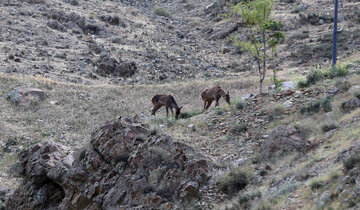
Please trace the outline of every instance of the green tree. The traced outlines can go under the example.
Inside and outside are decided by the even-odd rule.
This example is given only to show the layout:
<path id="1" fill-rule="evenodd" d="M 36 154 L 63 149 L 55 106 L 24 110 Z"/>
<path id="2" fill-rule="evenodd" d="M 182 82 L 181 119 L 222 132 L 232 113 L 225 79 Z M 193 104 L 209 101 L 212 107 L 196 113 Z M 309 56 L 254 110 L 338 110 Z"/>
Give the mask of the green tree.
<path id="1" fill-rule="evenodd" d="M 259 75 L 259 90 L 262 94 L 262 88 L 266 73 L 266 67 L 267 61 L 275 56 L 277 46 L 284 40 L 285 36 L 283 32 L 281 32 L 282 26 L 282 21 L 276 22 L 271 16 L 272 8 L 276 2 L 276 0 L 254 0 L 252 1 L 240 2 L 233 7 L 233 14 L 234 18 L 241 17 L 242 21 L 241 32 L 246 36 L 246 40 L 240 40 L 236 35 L 233 40 L 236 46 L 239 46 L 243 50 L 249 53 L 256 61 Z M 274 68 L 273 77 L 273 81 L 277 87 L 276 71 Z"/>

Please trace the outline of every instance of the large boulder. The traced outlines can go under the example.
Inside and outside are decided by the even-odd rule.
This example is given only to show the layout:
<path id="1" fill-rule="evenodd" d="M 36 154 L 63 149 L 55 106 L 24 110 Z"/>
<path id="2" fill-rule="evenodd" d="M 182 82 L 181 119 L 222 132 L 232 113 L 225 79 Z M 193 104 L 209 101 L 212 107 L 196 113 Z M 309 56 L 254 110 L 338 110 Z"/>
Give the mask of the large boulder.
<path id="1" fill-rule="evenodd" d="M 301 134 L 299 130 L 292 126 L 285 125 L 281 125 L 273 129 L 269 136 L 267 140 L 261 144 L 261 150 L 264 157 L 268 158 L 285 155 L 290 152 L 295 151 L 304 153 L 313 147 L 314 145 L 313 143 L 302 138 Z"/>
<path id="2" fill-rule="evenodd" d="M 136 62 L 119 62 L 115 59 L 110 57 L 107 55 L 102 55 L 98 61 L 97 62 L 97 68 L 98 66 L 97 73 L 103 76 L 108 76 L 110 75 L 120 77 L 129 77 L 133 75 L 137 71 L 137 67 L 135 63 Z"/>
<path id="3" fill-rule="evenodd" d="M 190 147 L 182 143 L 172 141 L 169 136 L 154 136 L 150 134 L 149 125 L 139 122 L 135 119 L 119 119 L 108 122 L 92 134 L 90 147 L 82 151 L 76 156 L 68 148 L 53 142 L 40 143 L 28 149 L 21 152 L 19 156 L 24 176 L 23 183 L 11 196 L 7 202 L 8 209 L 127 209 L 131 208 L 158 209 L 165 203 L 168 208 L 182 207 L 186 208 L 202 197 L 200 189 L 209 181 L 207 161 Z"/>
<path id="4" fill-rule="evenodd" d="M 40 89 L 36 88 L 17 88 L 8 93 L 7 99 L 12 103 L 15 104 L 31 103 L 29 102 L 33 101 L 41 101 L 45 99 L 46 95 L 44 91 Z"/>
<path id="5" fill-rule="evenodd" d="M 342 103 L 342 109 L 346 111 L 350 111 L 358 108 L 359 106 L 360 108 L 360 99 L 356 98 L 352 98 L 347 101 Z"/>

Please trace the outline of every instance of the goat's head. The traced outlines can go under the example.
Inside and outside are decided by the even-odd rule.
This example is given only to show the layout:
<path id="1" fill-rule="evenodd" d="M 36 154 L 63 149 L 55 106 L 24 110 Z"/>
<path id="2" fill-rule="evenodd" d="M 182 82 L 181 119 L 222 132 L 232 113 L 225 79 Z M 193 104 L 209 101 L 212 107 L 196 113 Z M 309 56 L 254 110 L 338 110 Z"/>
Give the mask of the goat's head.
<path id="1" fill-rule="evenodd" d="M 181 106 L 180 108 L 176 108 L 176 112 L 175 119 L 179 119 L 178 118 L 180 114 L 181 110 L 183 107 Z"/>

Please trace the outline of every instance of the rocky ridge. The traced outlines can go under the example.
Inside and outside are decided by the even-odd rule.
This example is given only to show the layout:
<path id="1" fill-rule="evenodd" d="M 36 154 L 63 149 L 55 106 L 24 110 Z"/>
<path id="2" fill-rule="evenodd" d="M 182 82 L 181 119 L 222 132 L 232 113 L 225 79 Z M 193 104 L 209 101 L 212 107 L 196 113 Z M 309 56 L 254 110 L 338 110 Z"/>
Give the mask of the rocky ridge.
<path id="1" fill-rule="evenodd" d="M 199 155 L 190 147 L 182 143 L 175 142 L 168 136 L 150 135 L 149 126 L 134 119 L 119 119 L 108 122 L 92 134 L 91 146 L 80 152 L 77 157 L 68 147 L 52 142 L 40 143 L 20 152 L 20 160 L 24 177 L 23 183 L 8 200 L 7 205 L 9 209 L 103 209 L 141 208 L 154 209 L 162 208 L 169 209 L 175 208 L 179 205 L 183 206 L 192 205 L 202 198 L 201 190 L 209 181 L 209 163 Z"/>

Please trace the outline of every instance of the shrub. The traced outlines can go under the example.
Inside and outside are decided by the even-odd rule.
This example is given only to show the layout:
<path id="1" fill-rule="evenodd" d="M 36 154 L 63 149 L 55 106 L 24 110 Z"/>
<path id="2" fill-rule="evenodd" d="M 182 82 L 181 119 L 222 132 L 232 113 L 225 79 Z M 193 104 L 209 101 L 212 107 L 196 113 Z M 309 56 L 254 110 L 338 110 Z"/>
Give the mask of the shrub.
<path id="1" fill-rule="evenodd" d="M 290 44 L 293 44 L 295 40 L 303 40 L 307 38 L 309 38 L 309 34 L 307 33 L 299 32 L 301 33 L 297 33 L 289 37 L 287 41 L 289 45 Z"/>
<path id="2" fill-rule="evenodd" d="M 79 0 L 71 0 L 70 3 L 70 4 L 74 6 L 78 6 L 79 4 Z"/>
<path id="3" fill-rule="evenodd" d="M 245 188 L 249 183 L 249 172 L 245 171 L 244 169 L 236 168 L 232 168 L 225 176 L 225 177 L 220 178 L 217 184 L 219 189 L 225 193 L 230 195 L 236 193 L 241 190 Z"/>
<path id="4" fill-rule="evenodd" d="M 245 123 L 240 122 L 236 124 L 235 125 L 233 128 L 233 132 L 236 133 L 242 133 L 247 131 L 248 129 L 248 125 Z"/>
<path id="5" fill-rule="evenodd" d="M 297 83 L 297 87 L 301 89 L 301 88 L 305 88 L 309 86 L 308 82 L 305 80 L 299 80 Z"/>
<path id="6" fill-rule="evenodd" d="M 154 14 L 158 16 L 169 17 L 170 17 L 170 15 L 164 8 L 160 7 L 156 7 L 154 10 Z"/>
<path id="7" fill-rule="evenodd" d="M 351 156 L 347 159 L 343 161 L 343 164 L 345 168 L 347 171 L 350 170 L 355 167 L 355 166 L 360 167 L 360 154 L 358 153 L 359 154 L 355 154 Z"/>
<path id="8" fill-rule="evenodd" d="M 260 199 L 262 196 L 261 192 L 255 192 L 253 193 L 246 193 L 239 196 L 238 201 L 240 205 L 242 208 L 243 209 L 250 209 L 251 205 L 251 201 L 255 200 L 256 198 Z"/>
<path id="9" fill-rule="evenodd" d="M 224 113 L 224 111 L 220 108 L 216 108 L 215 111 L 216 115 L 223 115 Z"/>
<path id="10" fill-rule="evenodd" d="M 334 123 L 328 123 L 330 124 L 326 124 L 322 126 L 322 128 L 323 132 L 327 132 L 333 130 L 337 128 L 337 125 Z"/>
<path id="11" fill-rule="evenodd" d="M 245 106 L 245 102 L 242 100 L 238 101 L 236 101 L 235 104 L 235 108 L 238 110 L 240 110 L 244 108 Z"/>
<path id="12" fill-rule="evenodd" d="M 342 63 L 338 64 L 331 68 L 330 69 L 328 72 L 328 76 L 329 78 L 342 77 L 347 75 L 348 73 L 348 67 L 346 63 Z"/>
<path id="13" fill-rule="evenodd" d="M 317 102 L 310 102 L 310 103 L 305 105 L 301 107 L 300 112 L 300 113 L 304 115 L 304 114 L 308 114 L 317 113 L 320 111 L 321 104 L 320 101 L 315 101 Z"/>
<path id="14" fill-rule="evenodd" d="M 263 155 L 262 157 L 261 153 L 257 153 L 254 157 L 251 158 L 251 162 L 254 164 L 259 164 L 263 159 Z"/>
<path id="15" fill-rule="evenodd" d="M 354 96 L 359 99 L 360 99 L 360 93 L 358 92 L 359 93 L 355 93 Z"/>
<path id="16" fill-rule="evenodd" d="M 317 82 L 324 79 L 325 78 L 323 72 L 319 71 L 321 70 L 315 70 L 313 68 L 307 76 L 306 79 L 307 79 L 307 83 L 311 85 L 312 84 L 316 84 L 316 82 Z"/>
<path id="17" fill-rule="evenodd" d="M 161 164 L 161 163 L 170 161 L 171 153 L 168 151 L 160 147 L 150 147 L 149 150 L 149 158 L 156 163 Z"/>
<path id="18" fill-rule="evenodd" d="M 158 129 L 154 127 L 150 129 L 150 135 L 153 136 L 157 135 L 158 133 Z"/>
<path id="19" fill-rule="evenodd" d="M 185 112 L 180 113 L 179 118 L 181 119 L 185 119 L 190 118 L 194 116 L 202 114 L 204 111 L 202 110 L 193 110 L 195 111 Z"/>
<path id="20" fill-rule="evenodd" d="M 314 191 L 321 188 L 323 186 L 323 182 L 318 180 L 315 180 L 311 182 L 310 187 L 312 191 Z"/>
<path id="21" fill-rule="evenodd" d="M 325 99 L 321 101 L 321 106 L 323 109 L 323 110 L 325 113 L 328 112 L 332 111 L 331 100 L 330 98 L 325 98 Z"/>

